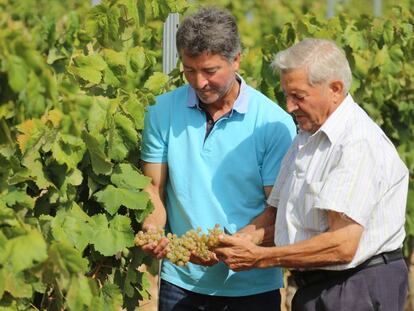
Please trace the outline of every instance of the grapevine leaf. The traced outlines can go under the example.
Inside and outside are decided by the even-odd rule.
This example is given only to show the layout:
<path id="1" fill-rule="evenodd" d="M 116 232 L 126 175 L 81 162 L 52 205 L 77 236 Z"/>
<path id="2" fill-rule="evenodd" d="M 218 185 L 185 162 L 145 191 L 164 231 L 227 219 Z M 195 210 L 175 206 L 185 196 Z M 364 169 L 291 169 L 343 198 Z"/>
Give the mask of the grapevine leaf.
<path id="1" fill-rule="evenodd" d="M 114 118 L 115 124 L 127 146 L 128 146 L 130 150 L 134 148 L 136 146 L 138 139 L 138 135 L 135 129 L 133 121 L 125 115 L 119 113 L 117 114 L 116 114 Z"/>
<path id="2" fill-rule="evenodd" d="M 146 208 L 149 197 L 148 193 L 144 192 L 139 192 L 131 190 L 121 188 L 117 188 L 112 185 L 108 185 L 105 189 L 94 194 L 98 202 L 102 203 L 105 209 L 112 215 L 116 213 L 120 207 L 122 205 L 130 209 L 137 210 L 141 210 Z"/>
<path id="3" fill-rule="evenodd" d="M 128 217 L 121 215 L 117 215 L 109 222 L 104 214 L 93 215 L 92 218 L 94 229 L 93 228 L 94 234 L 92 240 L 96 250 L 105 256 L 110 256 L 114 255 L 118 252 L 123 250 L 124 248 L 133 246 L 133 231 L 131 227 L 130 220 Z"/>
<path id="4" fill-rule="evenodd" d="M 46 114 L 47 115 L 42 116 L 41 121 L 45 124 L 47 124 L 49 121 L 54 127 L 58 128 L 61 123 L 62 119 L 62 114 L 59 110 L 55 109 L 51 110 Z"/>
<path id="5" fill-rule="evenodd" d="M 123 161 L 130 151 L 139 146 L 137 145 L 138 139 L 138 135 L 135 129 L 133 121 L 123 114 L 117 113 L 114 117 L 114 125 L 111 127 L 109 132 L 110 134 L 108 145 L 108 154 L 111 159 L 118 161 Z"/>
<path id="6" fill-rule="evenodd" d="M 145 65 L 146 60 L 144 51 L 143 47 L 138 47 L 138 46 L 132 48 L 128 50 L 127 55 L 127 71 L 130 75 L 131 72 L 138 72 L 138 71 L 143 69 Z"/>
<path id="7" fill-rule="evenodd" d="M 83 275 L 76 275 L 71 278 L 69 289 L 66 297 L 68 309 L 71 310 L 85 310 L 91 303 L 96 291 L 96 286 L 93 282 Z"/>
<path id="8" fill-rule="evenodd" d="M 35 203 L 33 198 L 26 194 L 26 192 L 21 190 L 15 189 L 12 190 L 3 197 L 4 202 L 10 207 L 17 205 L 24 207 L 24 208 L 33 209 Z"/>
<path id="9" fill-rule="evenodd" d="M 121 81 L 117 78 L 113 71 L 108 67 L 104 70 L 104 83 L 108 85 L 115 86 L 113 87 L 118 87 L 121 85 Z"/>
<path id="10" fill-rule="evenodd" d="M 123 108 L 126 112 L 126 113 L 130 115 L 134 123 L 136 129 L 143 129 L 144 125 L 144 121 L 145 109 L 144 105 L 138 101 L 137 97 L 135 94 L 131 94 L 127 101 L 123 104 Z"/>
<path id="11" fill-rule="evenodd" d="M 103 49 L 104 57 L 109 66 L 126 66 L 126 53 L 124 52 L 119 52 L 109 49 Z"/>
<path id="12" fill-rule="evenodd" d="M 83 130 L 82 137 L 87 147 L 91 160 L 92 167 L 93 171 L 97 174 L 102 174 L 107 175 L 111 173 L 113 164 L 107 159 L 103 150 L 97 139 L 87 132 Z"/>
<path id="13" fill-rule="evenodd" d="M 125 294 L 129 297 L 133 297 L 135 292 L 135 286 L 133 286 L 137 283 L 138 277 L 138 271 L 135 269 L 128 268 L 124 284 L 124 290 Z"/>
<path id="14" fill-rule="evenodd" d="M 117 186 L 117 187 L 132 190 L 142 189 L 146 187 L 150 182 L 150 178 L 147 177 L 141 174 L 130 164 L 120 164 L 115 168 L 113 173 L 111 176 L 111 182 Z"/>
<path id="15" fill-rule="evenodd" d="M 5 290 L 5 283 L 6 275 L 3 269 L 0 269 L 0 299 L 2 298 Z"/>
<path id="16" fill-rule="evenodd" d="M 113 306 L 115 310 L 116 309 L 123 305 L 122 304 L 123 300 L 122 299 L 122 295 L 121 291 L 117 285 L 115 284 L 105 283 L 101 290 L 101 294 L 105 302 L 105 305 L 109 306 Z"/>
<path id="17" fill-rule="evenodd" d="M 26 154 L 26 155 L 22 161 L 22 164 L 29 169 L 31 178 L 34 178 L 36 184 L 39 188 L 40 189 L 45 189 L 53 185 L 49 180 L 49 179 L 46 174 L 43 166 L 41 162 L 40 161 L 38 152 L 33 152 Z"/>
<path id="18" fill-rule="evenodd" d="M 147 299 L 149 299 L 150 295 L 149 291 L 148 290 L 151 286 L 148 276 L 148 274 L 149 273 L 146 272 L 142 273 L 141 284 L 141 285 L 138 291 L 142 298 Z"/>
<path id="19" fill-rule="evenodd" d="M 100 132 L 104 127 L 106 123 L 106 118 L 107 114 L 110 104 L 108 99 L 103 97 L 95 97 L 92 105 L 88 115 L 88 119 L 87 122 L 88 128 L 91 133 Z"/>
<path id="20" fill-rule="evenodd" d="M 150 76 L 148 80 L 145 82 L 144 87 L 150 90 L 152 93 L 157 94 L 161 93 L 161 92 L 167 83 L 169 79 L 168 75 L 165 74 L 160 72 L 156 72 L 151 76 Z"/>
<path id="21" fill-rule="evenodd" d="M 28 69 L 23 59 L 15 55 L 12 55 L 8 57 L 7 62 L 8 68 L 9 84 L 13 91 L 18 92 L 22 91 L 26 86 L 28 79 Z"/>
<path id="22" fill-rule="evenodd" d="M 67 211 L 60 209 L 51 223 L 52 232 L 54 237 L 57 241 L 61 241 L 73 246 L 80 251 L 83 251 L 90 242 L 90 238 L 93 233 L 91 225 L 89 224 L 90 218 L 87 214 L 83 212 L 79 206 L 74 202 L 71 209 Z"/>
<path id="23" fill-rule="evenodd" d="M 89 68 L 70 67 L 69 70 L 72 73 L 86 81 L 96 84 L 100 83 L 100 82 L 102 78 L 102 74 L 100 71 L 90 68 Z"/>
<path id="24" fill-rule="evenodd" d="M 77 164 L 82 160 L 85 150 L 86 149 L 84 143 L 80 138 L 73 136 L 69 135 L 61 134 L 60 139 L 59 139 L 53 143 L 51 150 L 54 157 L 59 164 L 66 164 L 70 168 L 76 168 Z"/>
<path id="25" fill-rule="evenodd" d="M 87 259 L 83 258 L 81 252 L 75 249 L 70 245 L 60 242 L 53 242 L 49 250 L 49 260 L 56 268 L 59 274 L 66 276 L 68 276 L 72 273 L 85 273 L 88 268 L 88 263 Z"/>
<path id="26" fill-rule="evenodd" d="M 29 149 L 34 148 L 40 141 L 45 133 L 46 128 L 40 121 L 32 119 L 22 122 L 17 128 L 21 134 L 18 135 L 17 139 L 19 147 L 22 153 L 25 153 Z"/>
<path id="27" fill-rule="evenodd" d="M 3 271 L 4 277 L 4 290 L 10 293 L 13 297 L 20 298 L 28 298 L 32 296 L 32 288 L 30 284 L 27 284 L 23 273 L 21 272 L 16 273 L 16 272 L 10 269 L 5 268 Z"/>
<path id="28" fill-rule="evenodd" d="M 70 72 L 78 76 L 87 81 L 97 84 L 101 81 L 102 77 L 102 72 L 107 66 L 107 65 L 103 58 L 98 54 L 92 54 L 86 56 L 82 55 L 75 58 L 74 61 L 76 66 L 71 65 L 68 69 Z"/>
<path id="29" fill-rule="evenodd" d="M 119 20 L 121 16 L 120 9 L 120 8 L 116 6 L 112 6 L 108 11 L 107 13 L 109 32 L 108 30 L 109 36 L 113 39 L 111 40 L 116 40 L 118 36 L 119 30 Z"/>
<path id="30" fill-rule="evenodd" d="M 12 265 L 15 272 L 19 272 L 31 267 L 38 263 L 43 262 L 47 257 L 47 247 L 43 237 L 40 232 L 36 230 L 32 230 L 25 235 L 19 236 L 15 238 L 8 240 L 5 253 L 7 254 L 8 260 L 11 265 Z"/>
<path id="31" fill-rule="evenodd" d="M 188 4 L 186 0 L 166 0 L 167 4 L 171 11 L 172 12 L 180 13 L 184 11 L 188 6 Z"/>
<path id="32" fill-rule="evenodd" d="M 133 19 L 134 21 L 137 26 L 139 25 L 139 15 L 138 11 L 137 2 L 136 0 L 119 0 L 120 4 L 124 4 L 127 8 L 127 10 L 129 14 Z"/>

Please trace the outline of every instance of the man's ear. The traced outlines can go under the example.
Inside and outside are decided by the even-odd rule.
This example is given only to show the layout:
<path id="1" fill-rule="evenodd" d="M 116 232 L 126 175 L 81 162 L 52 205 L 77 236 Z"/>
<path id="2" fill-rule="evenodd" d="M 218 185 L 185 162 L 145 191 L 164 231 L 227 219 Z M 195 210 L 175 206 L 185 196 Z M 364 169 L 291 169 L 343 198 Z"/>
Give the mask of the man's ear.
<path id="1" fill-rule="evenodd" d="M 336 102 L 337 101 L 341 102 L 345 94 L 344 93 L 344 85 L 342 81 L 338 80 L 334 80 L 329 83 L 329 88 Z"/>
<path id="2" fill-rule="evenodd" d="M 240 66 L 241 58 L 241 53 L 239 53 L 241 52 L 237 53 L 235 57 L 232 66 L 233 64 L 233 67 L 234 71 L 238 71 Z"/>

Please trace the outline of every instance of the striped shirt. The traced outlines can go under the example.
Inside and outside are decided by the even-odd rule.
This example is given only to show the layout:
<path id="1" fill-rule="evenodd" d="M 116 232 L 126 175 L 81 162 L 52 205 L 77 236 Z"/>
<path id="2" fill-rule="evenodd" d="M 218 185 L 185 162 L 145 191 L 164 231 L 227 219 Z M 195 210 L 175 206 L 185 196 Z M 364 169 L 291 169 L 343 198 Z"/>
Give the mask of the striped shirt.
<path id="1" fill-rule="evenodd" d="M 342 213 L 362 225 L 364 229 L 358 249 L 353 260 L 348 264 L 324 267 L 333 270 L 340 270 L 354 267 L 374 255 L 401 247 L 405 236 L 404 224 L 408 185 L 408 169 L 399 157 L 394 146 L 384 133 L 354 101 L 349 94 L 338 107 L 314 134 L 302 131 L 297 136 L 283 160 L 280 173 L 267 202 L 278 209 L 276 220 L 275 243 L 278 246 L 288 245 L 311 238 L 328 230 L 327 210 Z"/>

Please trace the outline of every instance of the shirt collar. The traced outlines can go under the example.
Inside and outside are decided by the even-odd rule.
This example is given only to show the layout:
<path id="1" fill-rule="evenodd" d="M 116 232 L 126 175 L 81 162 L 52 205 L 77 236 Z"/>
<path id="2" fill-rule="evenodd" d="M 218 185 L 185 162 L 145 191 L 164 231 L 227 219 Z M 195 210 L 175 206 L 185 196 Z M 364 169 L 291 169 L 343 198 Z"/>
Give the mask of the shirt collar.
<path id="1" fill-rule="evenodd" d="M 246 113 L 248 109 L 248 87 L 244 80 L 241 76 L 237 74 L 237 78 L 240 82 L 240 87 L 239 94 L 234 103 L 232 110 L 234 110 L 242 114 Z M 201 109 L 199 105 L 200 103 L 195 91 L 190 85 L 188 88 L 188 94 L 187 99 L 188 97 L 187 105 L 188 107 Z"/>
<path id="2" fill-rule="evenodd" d="M 342 102 L 332 114 L 328 118 L 320 128 L 315 134 L 319 132 L 323 132 L 328 138 L 332 144 L 336 142 L 339 137 L 343 132 L 345 130 L 346 122 L 352 111 L 352 104 L 356 104 L 355 103 L 351 95 L 348 94 Z"/>

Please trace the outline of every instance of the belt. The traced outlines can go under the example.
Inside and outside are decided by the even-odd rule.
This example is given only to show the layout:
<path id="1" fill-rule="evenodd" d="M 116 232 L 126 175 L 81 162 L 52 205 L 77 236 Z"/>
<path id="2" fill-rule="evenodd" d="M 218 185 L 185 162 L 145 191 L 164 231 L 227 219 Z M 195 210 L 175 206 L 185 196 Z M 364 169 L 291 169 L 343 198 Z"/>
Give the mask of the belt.
<path id="1" fill-rule="evenodd" d="M 304 271 L 292 270 L 291 272 L 296 284 L 300 288 L 312 284 L 331 279 L 336 278 L 348 277 L 357 272 L 363 269 L 384 264 L 401 259 L 403 258 L 402 249 L 398 249 L 393 251 L 381 253 L 370 258 L 361 264 L 353 268 L 344 270 L 310 270 Z"/>

